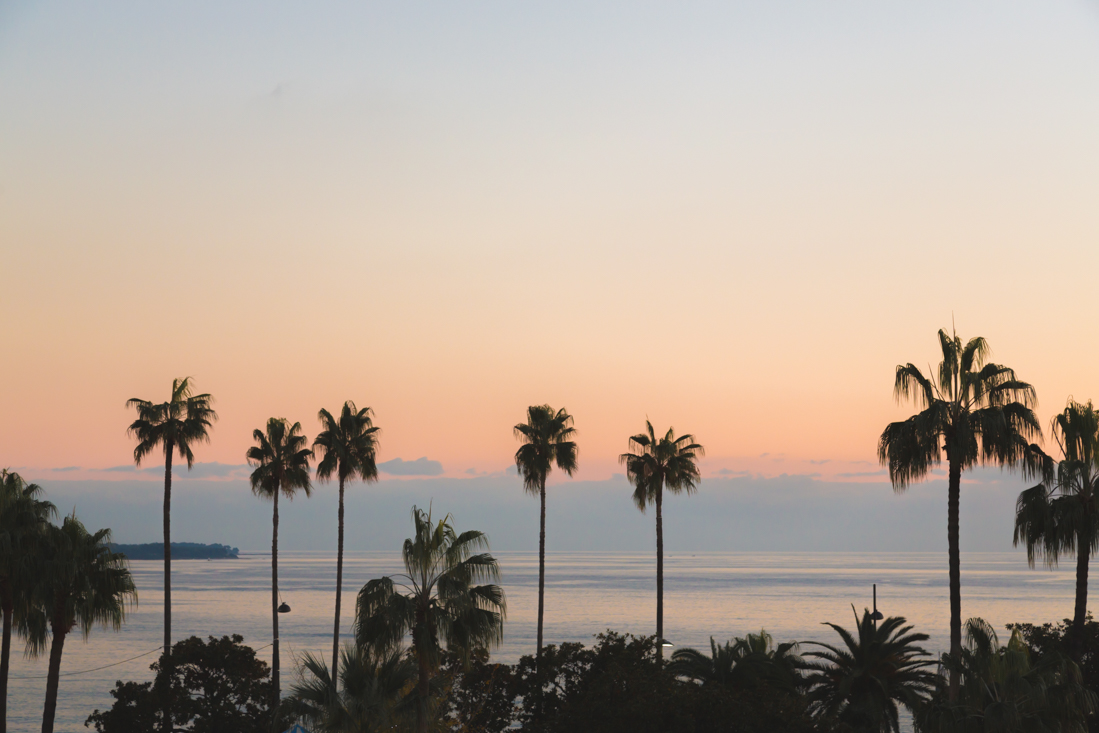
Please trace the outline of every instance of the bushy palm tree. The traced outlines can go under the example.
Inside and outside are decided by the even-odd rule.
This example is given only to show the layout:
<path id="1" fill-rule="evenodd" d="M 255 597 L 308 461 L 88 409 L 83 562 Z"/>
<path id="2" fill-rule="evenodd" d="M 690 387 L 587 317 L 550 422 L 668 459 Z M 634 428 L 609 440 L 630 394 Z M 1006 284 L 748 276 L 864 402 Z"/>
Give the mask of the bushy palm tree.
<path id="1" fill-rule="evenodd" d="M 257 445 L 248 449 L 246 456 L 250 465 L 255 466 L 250 478 L 253 494 L 273 501 L 272 530 L 272 617 L 273 631 L 272 676 L 276 706 L 280 698 L 280 672 L 278 607 L 278 537 L 279 521 L 278 502 L 280 493 L 291 501 L 297 491 L 302 490 L 308 498 L 311 493 L 309 467 L 312 451 L 306 447 L 306 438 L 301 433 L 300 423 L 290 423 L 284 418 L 269 418 L 265 430 L 254 429 L 253 437 Z"/>
<path id="2" fill-rule="evenodd" d="M 878 447 L 879 460 L 887 465 L 894 491 L 904 491 L 912 482 L 922 479 L 945 458 L 948 465 L 948 537 L 950 604 L 950 650 L 957 655 L 961 646 L 961 619 L 959 525 L 960 480 L 962 472 L 978 464 L 1020 467 L 1025 477 L 1041 473 L 1048 460 L 1032 441 L 1042 433 L 1032 408 L 1038 403 L 1033 386 L 1018 379 L 1012 368 L 986 361 L 991 352 L 984 338 L 976 337 L 963 344 L 959 336 L 938 331 L 942 357 L 936 374 L 926 376 L 912 363 L 896 367 L 894 395 L 897 400 L 910 399 L 918 404 L 922 410 L 906 420 L 889 424 L 882 433 Z M 951 696 L 957 693 L 958 678 L 951 674 Z"/>
<path id="3" fill-rule="evenodd" d="M 417 678 L 415 714 L 417 731 L 426 733 L 432 713 L 432 679 L 440 664 L 443 645 L 467 659 L 473 650 L 501 642 L 506 606 L 504 591 L 495 582 L 477 585 L 480 581 L 498 581 L 499 564 L 489 553 L 476 551 L 489 548 L 486 536 L 477 530 L 456 534 L 448 515 L 435 523 L 430 513 L 414 507 L 412 513 L 415 535 L 405 541 L 402 552 L 405 573 L 371 580 L 358 593 L 355 626 L 357 644 L 362 648 L 393 649 L 411 634 L 411 648 L 417 664 Z"/>
<path id="4" fill-rule="evenodd" d="M 43 492 L 39 485 L 27 482 L 17 473 L 2 468 L 0 472 L 0 607 L 3 617 L 2 645 L 0 649 L 0 733 L 6 733 L 6 707 L 12 631 L 16 616 L 24 616 L 36 575 L 34 565 L 37 550 L 47 530 L 47 521 L 57 513 L 52 504 L 39 498 Z"/>
<path id="5" fill-rule="evenodd" d="M 1071 647 L 1074 659 L 1079 663 L 1083 653 L 1083 635 L 1087 612 L 1089 560 L 1099 547 L 1099 418 L 1099 414 L 1091 403 L 1078 403 L 1070 399 L 1064 411 L 1052 419 L 1052 432 L 1063 456 L 1051 481 L 1045 481 L 1021 493 L 1017 501 L 1014 542 L 1026 544 L 1029 565 L 1033 567 L 1036 558 L 1044 558 L 1050 567 L 1055 566 L 1062 555 L 1076 556 L 1076 588 Z"/>
<path id="6" fill-rule="evenodd" d="M 61 526 L 47 525 L 46 539 L 39 547 L 37 565 L 38 578 L 33 591 L 34 611 L 25 620 L 25 630 L 30 640 L 28 651 L 33 655 L 44 651 L 47 628 L 51 639 L 42 731 L 52 733 L 57 703 L 61 661 L 65 640 L 71 631 L 79 627 L 86 639 L 95 625 L 117 630 L 121 627 L 127 607 L 136 602 L 137 593 L 124 556 L 110 551 L 110 530 L 104 529 L 90 534 L 74 514 L 64 518 Z"/>
<path id="7" fill-rule="evenodd" d="M 650 421 L 646 420 L 646 431 L 629 438 L 630 451 L 621 455 L 619 460 L 626 465 L 627 479 L 636 487 L 632 497 L 637 507 L 643 512 L 650 503 L 656 506 L 657 566 L 657 606 L 656 635 L 659 643 L 658 650 L 661 654 L 664 639 L 663 618 L 663 533 L 662 510 L 663 495 L 665 488 L 672 493 L 693 493 L 700 478 L 697 459 L 704 454 L 704 449 L 690 433 L 675 437 L 674 430 L 670 427 L 663 437 L 658 439 Z"/>
<path id="8" fill-rule="evenodd" d="M 414 661 L 398 648 L 383 650 L 371 649 L 345 644 L 340 659 L 339 686 L 322 659 L 308 653 L 302 659 L 300 681 L 293 685 L 287 698 L 283 701 L 281 711 L 286 719 L 299 720 L 316 733 L 376 733 L 393 730 L 407 716 L 408 698 L 407 691 L 416 680 L 417 671 Z"/>
<path id="9" fill-rule="evenodd" d="M 173 454 L 177 453 L 191 469 L 194 463 L 193 445 L 209 441 L 209 432 L 218 415 L 212 408 L 213 399 L 210 394 L 193 394 L 191 378 L 173 379 L 171 398 L 166 402 L 155 404 L 147 400 L 134 398 L 127 401 L 127 407 L 136 408 L 137 418 L 128 428 L 129 434 L 137 439 L 134 455 L 135 464 L 139 466 L 145 458 L 158 448 L 163 448 L 165 459 L 163 514 L 164 558 L 164 654 L 169 655 L 171 650 L 171 575 L 170 518 Z"/>
<path id="10" fill-rule="evenodd" d="M 1083 686 L 1079 669 L 1068 657 L 1054 652 L 1045 653 L 1037 664 L 1032 663 L 1029 650 L 1019 631 L 1015 630 L 1006 646 L 1001 646 L 992 627 L 979 617 L 966 621 L 966 644 L 959 655 L 947 654 L 943 656 L 943 665 L 961 678 L 960 692 L 956 702 L 950 703 L 940 684 L 932 701 L 919 706 L 914 717 L 917 731 L 921 733 L 1029 733 L 1033 732 L 1068 733 L 1084 733 L 1088 731 L 1087 716 L 1096 710 L 1096 695 Z"/>
<path id="11" fill-rule="evenodd" d="M 517 424 L 514 428 L 514 435 L 524 442 L 515 454 L 515 463 L 524 483 L 524 490 L 540 497 L 539 567 L 536 660 L 540 659 L 543 641 L 545 558 L 546 480 L 554 465 L 571 477 L 577 467 L 578 449 L 574 439 L 576 433 L 573 423 L 573 417 L 563 408 L 556 411 L 548 405 L 528 406 L 526 423 Z"/>
<path id="12" fill-rule="evenodd" d="M 718 684 L 741 688 L 752 688 L 765 685 L 792 692 L 803 686 L 804 679 L 800 671 L 805 663 L 798 653 L 798 643 L 789 641 L 775 646 L 773 639 L 764 629 L 757 634 L 750 634 L 719 645 L 710 637 L 711 653 L 708 657 L 702 652 L 689 647 L 676 650 L 672 655 L 668 668 L 671 673 L 705 684 Z"/>
<path id="13" fill-rule="evenodd" d="M 898 703 L 912 709 L 928 696 L 935 686 L 937 676 L 927 669 L 934 663 L 919 643 L 928 640 L 927 634 L 914 633 L 903 617 L 888 617 L 877 626 L 869 610 L 865 610 L 860 620 L 857 614 L 855 635 L 837 624 L 827 623 L 843 640 L 842 647 L 816 642 L 805 642 L 823 649 L 806 652 L 804 656 L 816 659 L 807 662 L 810 708 L 818 716 L 837 719 L 859 733 L 883 733 L 899 731 Z"/>
<path id="14" fill-rule="evenodd" d="M 334 474 L 337 478 L 339 495 L 338 506 L 338 548 L 334 630 L 333 635 L 332 669 L 337 669 L 339 648 L 344 542 L 344 499 L 346 483 L 357 478 L 365 482 L 377 481 L 376 453 L 378 445 L 379 429 L 372 424 L 372 410 L 368 407 L 358 409 L 353 401 L 348 400 L 343 404 L 338 419 L 325 409 L 319 410 L 318 417 L 322 425 L 322 430 L 314 440 L 313 449 L 318 460 L 316 477 L 321 480 L 329 480 Z"/>

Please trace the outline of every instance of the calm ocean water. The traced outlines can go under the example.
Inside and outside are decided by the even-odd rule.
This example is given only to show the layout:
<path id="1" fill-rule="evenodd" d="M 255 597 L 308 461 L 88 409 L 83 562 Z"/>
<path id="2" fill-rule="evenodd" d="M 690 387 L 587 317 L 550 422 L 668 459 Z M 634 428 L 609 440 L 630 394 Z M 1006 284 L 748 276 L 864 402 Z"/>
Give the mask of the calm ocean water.
<path id="1" fill-rule="evenodd" d="M 710 635 L 722 640 L 764 628 L 778 640 L 836 640 L 822 620 L 853 626 L 851 603 L 860 609 L 871 604 L 871 584 L 878 584 L 878 607 L 887 615 L 902 615 L 932 637 L 928 647 L 937 653 L 948 642 L 947 561 L 944 553 L 857 554 L 851 553 L 697 553 L 668 555 L 665 567 L 665 636 L 676 645 L 707 647 Z M 655 633 L 655 557 L 648 553 L 558 553 L 547 556 L 546 642 L 590 641 L 593 634 L 608 628 L 638 634 Z M 95 629 L 86 643 L 77 634 L 66 643 L 57 715 L 57 731 L 82 731 L 88 714 L 111 704 L 109 692 L 116 680 L 148 680 L 156 653 L 93 673 L 85 671 L 159 649 L 162 615 L 162 565 L 158 562 L 131 562 L 141 601 L 119 633 Z M 176 638 L 237 633 L 257 649 L 270 643 L 270 556 L 254 555 L 224 561 L 177 561 L 173 563 L 173 631 Z M 1045 622 L 1071 615 L 1074 581 L 1068 565 L 1064 570 L 1029 569 L 1021 553 L 962 553 L 963 617 L 980 615 L 1000 629 L 1008 622 Z M 330 654 L 335 575 L 334 556 L 288 552 L 280 556 L 280 589 L 293 611 L 280 617 L 284 691 L 293 680 L 295 655 L 308 650 Z M 538 555 L 529 553 L 498 553 L 509 607 L 504 642 L 493 656 L 509 663 L 534 650 Z M 33 731 L 40 727 L 47 660 L 27 660 L 13 653 L 9 699 L 9 731 Z M 395 552 L 350 555 L 345 562 L 344 629 L 350 632 L 355 593 L 368 579 L 400 571 Z M 270 648 L 259 653 L 270 662 Z"/>

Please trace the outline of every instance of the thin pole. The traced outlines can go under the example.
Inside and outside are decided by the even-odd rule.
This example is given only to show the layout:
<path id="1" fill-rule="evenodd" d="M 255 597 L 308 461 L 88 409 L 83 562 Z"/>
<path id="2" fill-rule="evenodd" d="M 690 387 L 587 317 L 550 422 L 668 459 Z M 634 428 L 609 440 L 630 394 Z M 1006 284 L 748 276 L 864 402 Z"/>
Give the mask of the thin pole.
<path id="1" fill-rule="evenodd" d="M 873 586 L 873 617 L 872 615 L 875 632 L 877 628 L 877 617 L 876 594 L 876 582 Z"/>

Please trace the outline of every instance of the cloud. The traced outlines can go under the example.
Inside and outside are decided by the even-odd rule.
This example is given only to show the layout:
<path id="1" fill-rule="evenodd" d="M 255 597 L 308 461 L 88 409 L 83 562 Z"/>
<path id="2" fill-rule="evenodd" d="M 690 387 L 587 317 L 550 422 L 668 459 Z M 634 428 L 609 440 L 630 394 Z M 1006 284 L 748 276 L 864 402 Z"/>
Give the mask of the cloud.
<path id="1" fill-rule="evenodd" d="M 884 469 L 874 471 L 856 472 L 845 472 L 836 474 L 837 477 L 846 478 L 853 478 L 877 476 L 882 476 L 887 475 L 887 471 Z"/>
<path id="2" fill-rule="evenodd" d="M 67 466 L 63 467 L 51 469 L 55 472 L 69 472 L 81 470 L 79 466 Z"/>
<path id="3" fill-rule="evenodd" d="M 821 465 L 829 463 L 831 459 L 825 459 L 815 460 L 811 459 L 808 463 L 815 465 Z"/>
<path id="4" fill-rule="evenodd" d="M 225 464 L 217 462 L 207 462 L 203 463 L 196 463 L 189 471 L 184 467 L 174 467 L 173 474 L 183 478 L 199 479 L 208 478 L 247 477 L 250 467 L 245 464 Z"/>
<path id="5" fill-rule="evenodd" d="M 737 477 L 744 476 L 752 476 L 751 472 L 747 471 L 737 471 L 726 468 L 722 468 L 715 472 L 716 475 L 725 476 L 733 476 Z"/>
<path id="6" fill-rule="evenodd" d="M 405 461 L 399 458 L 377 464 L 377 468 L 384 473 L 397 476 L 440 476 L 443 472 L 443 468 L 440 462 L 422 457 L 412 461 Z"/>

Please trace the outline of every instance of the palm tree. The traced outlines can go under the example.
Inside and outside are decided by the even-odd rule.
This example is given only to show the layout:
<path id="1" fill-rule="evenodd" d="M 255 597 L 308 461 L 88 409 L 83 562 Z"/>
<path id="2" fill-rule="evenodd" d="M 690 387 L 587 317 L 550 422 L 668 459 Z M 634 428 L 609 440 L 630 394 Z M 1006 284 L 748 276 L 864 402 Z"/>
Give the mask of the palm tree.
<path id="1" fill-rule="evenodd" d="M 421 733 L 426 733 L 432 712 L 432 677 L 439 667 L 442 641 L 465 660 L 474 650 L 501 642 L 506 606 L 504 590 L 495 584 L 473 585 L 483 580 L 496 581 L 499 577 L 498 563 L 489 553 L 475 551 L 488 548 L 487 537 L 480 531 L 455 532 L 449 515 L 434 523 L 431 514 L 414 507 L 412 513 L 416 536 L 405 541 L 402 551 L 405 573 L 371 580 L 358 593 L 355 628 L 358 646 L 366 648 L 393 649 L 410 633 L 412 651 L 418 667 L 416 694 L 416 728 Z"/>
<path id="2" fill-rule="evenodd" d="M 348 644 L 343 647 L 339 677 L 340 688 L 322 659 L 306 652 L 302 660 L 300 680 L 292 688 L 281 709 L 286 719 L 301 721 L 317 733 L 377 733 L 393 730 L 406 714 L 408 700 L 407 691 L 415 682 L 417 674 L 415 662 L 399 649 L 376 650 Z"/>
<path id="3" fill-rule="evenodd" d="M 136 603 L 137 593 L 124 556 L 110 551 L 110 530 L 104 529 L 90 534 L 74 514 L 64 518 L 62 526 L 50 525 L 39 553 L 38 579 L 34 591 L 35 612 L 26 620 L 26 630 L 30 638 L 29 653 L 37 654 L 44 650 L 47 626 L 51 639 L 42 732 L 52 733 L 57 703 L 61 660 L 66 637 L 78 625 L 86 639 L 94 625 L 120 630 L 127 607 Z"/>
<path id="4" fill-rule="evenodd" d="M 248 449 L 246 456 L 249 464 L 255 467 L 250 478 L 253 494 L 273 501 L 272 540 L 272 617 L 273 631 L 272 680 L 274 684 L 274 706 L 280 701 L 280 676 L 278 608 L 278 532 L 279 524 L 278 501 L 280 493 L 291 501 L 298 490 L 302 490 L 308 498 L 311 493 L 309 466 L 312 451 L 305 447 L 307 439 L 301 433 L 300 423 L 290 423 L 284 418 L 269 418 L 265 431 L 257 429 L 252 434 L 257 445 Z"/>
<path id="5" fill-rule="evenodd" d="M 39 499 L 43 489 L 36 484 L 28 483 L 17 473 L 0 468 L 0 606 L 3 616 L 2 646 L 0 646 L 0 733 L 6 733 L 6 707 L 12 630 L 16 615 L 24 616 L 30 591 L 35 581 L 33 565 L 36 547 L 44 536 L 48 520 L 56 514 L 56 508 L 50 502 Z"/>
<path id="6" fill-rule="evenodd" d="M 540 659 L 543 643 L 545 559 L 546 480 L 554 464 L 571 477 L 577 468 L 578 448 L 572 438 L 576 435 L 572 416 L 563 408 L 556 411 L 548 405 L 528 406 L 526 423 L 517 424 L 514 428 L 514 435 L 523 442 L 515 455 L 515 463 L 524 482 L 524 488 L 527 492 L 540 497 L 539 571 L 536 656 L 536 663 Z"/>
<path id="7" fill-rule="evenodd" d="M 694 680 L 704 684 L 718 684 L 741 688 L 753 688 L 765 684 L 791 693 L 803 686 L 804 680 L 800 672 L 805 663 L 797 653 L 799 645 L 795 642 L 786 642 L 775 647 L 772 636 L 762 629 L 759 634 L 750 634 L 719 646 L 711 636 L 711 655 L 707 657 L 704 653 L 692 648 L 683 648 L 674 652 L 668 668 L 674 675 Z"/>
<path id="8" fill-rule="evenodd" d="M 317 479 L 328 480 L 335 474 L 338 480 L 339 494 L 338 517 L 338 549 L 334 631 L 333 636 L 332 669 L 337 670 L 339 646 L 343 569 L 344 533 L 344 496 L 346 483 L 357 478 L 365 482 L 377 481 L 376 457 L 379 429 L 372 424 L 372 411 L 368 406 L 359 410 L 351 400 L 344 403 L 338 419 L 324 408 L 317 413 L 323 429 L 313 442 L 313 449 L 318 460 Z"/>
<path id="9" fill-rule="evenodd" d="M 208 394 L 193 395 L 191 378 L 174 379 L 170 400 L 159 405 L 136 397 L 127 401 L 127 406 L 137 409 L 137 419 L 128 427 L 128 433 L 137 439 L 134 455 L 135 464 L 140 466 L 143 460 L 157 448 L 162 446 L 165 458 L 163 517 L 164 551 L 164 655 L 171 655 L 171 572 L 170 517 L 173 452 L 186 460 L 189 470 L 194 464 L 193 444 L 209 441 L 209 432 L 218 414 L 212 409 L 213 397 Z"/>
<path id="10" fill-rule="evenodd" d="M 704 447 L 696 443 L 693 435 L 685 434 L 677 438 L 671 426 L 662 438 L 657 439 L 651 422 L 646 420 L 646 433 L 637 434 L 629 439 L 630 452 L 620 455 L 620 461 L 626 465 L 627 478 L 635 487 L 633 498 L 638 508 L 643 512 L 650 503 L 656 505 L 657 564 L 657 609 L 656 632 L 658 643 L 658 651 L 662 656 L 664 639 L 663 618 L 663 532 L 662 511 L 663 493 L 665 488 L 672 493 L 693 493 L 700 478 L 697 459 L 704 454 Z"/>
<path id="11" fill-rule="evenodd" d="M 1029 650 L 1019 630 L 1014 630 L 1007 646 L 1001 646 L 992 627 L 980 618 L 971 618 L 966 623 L 966 645 L 958 655 L 945 654 L 942 661 L 946 668 L 957 673 L 962 681 L 957 701 L 953 703 L 946 700 L 940 683 L 932 700 L 917 706 L 914 722 L 919 733 L 964 733 L 990 731 L 1001 733 L 1029 733 L 1033 731 L 1057 731 L 1063 733 L 1088 733 L 1087 717 L 1096 710 L 1096 694 L 1084 687 L 1079 669 L 1069 657 L 1053 652 L 1046 653 L 1037 663 L 1032 662 Z"/>
<path id="12" fill-rule="evenodd" d="M 950 603 L 950 652 L 957 655 L 961 647 L 961 621 L 959 531 L 959 505 L 961 473 L 977 464 L 1020 467 L 1026 477 L 1041 472 L 1046 462 L 1044 453 L 1030 441 L 1042 433 L 1032 408 L 1038 403 L 1033 386 L 1019 380 L 1011 368 L 986 361 L 990 353 L 986 340 L 977 336 L 963 345 L 961 338 L 938 331 L 942 357 L 937 373 L 928 378 L 912 363 L 896 367 L 894 395 L 897 400 L 912 399 L 922 410 L 906 420 L 889 424 L 882 433 L 878 447 L 879 460 L 887 465 L 894 490 L 901 493 L 913 482 L 923 478 L 946 457 L 948 465 L 948 535 Z M 950 695 L 956 696 L 959 684 L 957 675 L 951 672 Z"/>
<path id="13" fill-rule="evenodd" d="M 1043 557 L 1051 568 L 1055 566 L 1062 554 L 1076 555 L 1076 591 L 1071 646 L 1073 658 L 1079 664 L 1083 654 L 1083 634 L 1087 611 L 1087 588 L 1090 556 L 1099 548 L 1099 435 L 1099 414 L 1090 402 L 1078 403 L 1070 399 L 1064 411 L 1052 419 L 1052 432 L 1063 454 L 1053 480 L 1041 483 L 1021 493 L 1017 502 L 1014 541 L 1017 546 L 1021 541 L 1026 545 L 1029 565 L 1033 567 L 1036 558 Z"/>
<path id="14" fill-rule="evenodd" d="M 926 634 L 914 633 L 903 617 L 889 617 L 877 625 L 868 609 L 860 618 L 855 614 L 857 636 L 837 624 L 827 623 L 843 640 L 842 648 L 818 642 L 806 642 L 823 649 L 804 654 L 819 661 L 807 662 L 810 709 L 817 715 L 834 718 L 860 732 L 883 733 L 899 731 L 898 703 L 913 708 L 926 698 L 934 688 L 937 676 L 927 669 L 935 663 L 918 643 L 929 639 Z"/>

